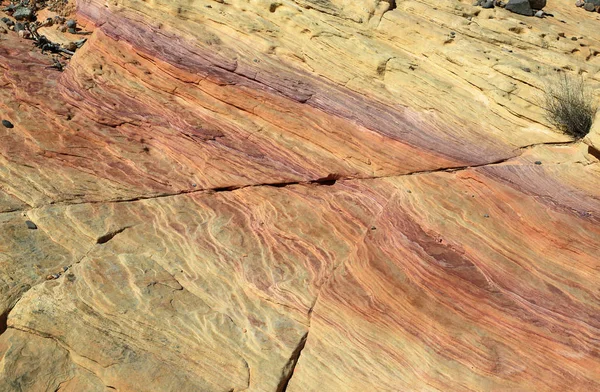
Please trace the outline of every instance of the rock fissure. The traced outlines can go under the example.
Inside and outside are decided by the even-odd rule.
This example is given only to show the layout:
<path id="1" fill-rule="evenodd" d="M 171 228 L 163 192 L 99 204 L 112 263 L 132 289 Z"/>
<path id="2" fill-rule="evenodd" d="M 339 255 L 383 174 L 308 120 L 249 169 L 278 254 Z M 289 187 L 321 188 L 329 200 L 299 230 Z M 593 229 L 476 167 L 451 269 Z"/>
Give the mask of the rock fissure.
<path id="1" fill-rule="evenodd" d="M 290 381 L 294 374 L 295 369 L 298 362 L 301 354 L 305 346 L 308 337 L 309 331 L 307 331 L 301 338 L 297 346 L 292 353 L 283 371 L 282 377 L 278 386 L 275 392 L 286 392 Z"/>
<path id="2" fill-rule="evenodd" d="M 123 232 L 133 226 L 126 226 L 124 227 L 107 233 L 97 238 L 96 243 L 97 244 L 104 244 L 108 242 L 114 238 L 117 235 Z"/>
<path id="3" fill-rule="evenodd" d="M 162 193 L 150 195 L 143 195 L 127 198 L 107 200 L 80 201 L 70 202 L 67 200 L 60 200 L 24 209 L 14 209 L 10 211 L 0 212 L 0 215 L 9 213 L 22 212 L 53 206 L 88 205 L 118 203 L 127 203 L 155 199 L 166 198 L 196 193 L 211 194 L 237 191 L 248 188 L 263 187 L 267 187 L 284 188 L 289 186 L 302 185 L 315 185 L 332 186 L 339 182 L 348 181 L 359 181 L 374 180 L 388 178 L 398 178 L 407 176 L 424 175 L 445 172 L 450 173 L 462 171 L 470 169 L 502 164 L 514 159 L 521 155 L 523 150 L 534 147 L 547 145 L 552 146 L 565 146 L 580 143 L 576 140 L 563 142 L 542 142 L 514 148 L 514 152 L 522 151 L 514 155 L 513 155 L 490 162 L 478 164 L 446 167 L 426 170 L 421 170 L 405 173 L 363 177 L 357 176 L 345 176 L 333 174 L 313 180 L 295 181 L 290 181 L 270 183 L 263 183 L 243 185 L 233 185 L 211 188 L 188 190 L 183 190 L 171 193 Z"/>

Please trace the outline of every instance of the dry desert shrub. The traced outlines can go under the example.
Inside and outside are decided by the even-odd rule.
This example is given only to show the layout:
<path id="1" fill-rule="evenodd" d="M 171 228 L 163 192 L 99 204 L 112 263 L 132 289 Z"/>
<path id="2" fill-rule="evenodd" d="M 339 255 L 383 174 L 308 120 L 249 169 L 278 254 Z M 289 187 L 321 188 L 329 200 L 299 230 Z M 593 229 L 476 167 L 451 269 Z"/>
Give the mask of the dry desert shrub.
<path id="1" fill-rule="evenodd" d="M 562 72 L 555 80 L 547 85 L 544 94 L 543 104 L 548 120 L 561 131 L 577 139 L 584 137 L 590 130 L 595 112 L 597 108 L 595 104 L 590 90 L 586 85 L 582 77 L 574 77 Z"/>

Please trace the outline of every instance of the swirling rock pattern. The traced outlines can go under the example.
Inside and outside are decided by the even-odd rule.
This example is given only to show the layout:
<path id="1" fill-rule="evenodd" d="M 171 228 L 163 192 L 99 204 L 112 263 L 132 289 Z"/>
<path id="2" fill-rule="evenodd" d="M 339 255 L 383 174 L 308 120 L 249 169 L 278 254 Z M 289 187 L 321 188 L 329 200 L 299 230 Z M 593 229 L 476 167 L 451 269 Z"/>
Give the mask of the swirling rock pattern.
<path id="1" fill-rule="evenodd" d="M 600 177 L 594 132 L 586 142 L 574 142 L 550 129 L 537 102 L 546 77 L 558 68 L 586 74 L 591 87 L 598 85 L 598 40 L 592 15 L 553 1 L 555 19 L 526 19 L 500 9 L 484 10 L 460 2 L 362 1 L 114 1 L 79 0 L 78 22 L 94 33 L 61 74 L 46 68 L 49 59 L 10 33 L 0 43 L 0 110 L 16 127 L 0 129 L 0 391 L 585 391 L 600 390 L 599 327 Z"/>

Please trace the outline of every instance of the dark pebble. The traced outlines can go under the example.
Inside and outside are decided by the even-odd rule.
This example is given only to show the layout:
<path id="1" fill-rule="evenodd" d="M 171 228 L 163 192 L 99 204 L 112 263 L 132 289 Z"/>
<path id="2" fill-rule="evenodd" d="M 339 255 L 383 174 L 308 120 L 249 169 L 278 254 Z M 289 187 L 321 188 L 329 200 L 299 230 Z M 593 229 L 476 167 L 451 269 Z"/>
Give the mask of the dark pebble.
<path id="1" fill-rule="evenodd" d="M 540 161 L 535 161 L 536 166 L 537 165 L 541 165 L 543 163 Z"/>
<path id="2" fill-rule="evenodd" d="M 487 218 L 491 217 L 487 214 L 484 214 L 483 217 Z"/>
<path id="3" fill-rule="evenodd" d="M 68 32 L 71 34 L 76 34 L 77 32 L 75 28 L 68 28 Z"/>
<path id="4" fill-rule="evenodd" d="M 33 230 L 37 229 L 37 225 L 33 222 L 29 220 L 28 220 L 25 222 L 28 228 L 29 229 Z"/>
<path id="5" fill-rule="evenodd" d="M 69 28 L 75 28 L 77 24 L 77 22 L 75 20 L 71 19 L 66 22 L 66 26 Z"/>
<path id="6" fill-rule="evenodd" d="M 7 128 L 14 128 L 14 126 L 10 121 L 6 120 L 2 120 L 2 125 Z"/>
<path id="7" fill-rule="evenodd" d="M 376 230 L 376 228 L 377 227 L 373 226 L 372 225 L 371 230 Z"/>

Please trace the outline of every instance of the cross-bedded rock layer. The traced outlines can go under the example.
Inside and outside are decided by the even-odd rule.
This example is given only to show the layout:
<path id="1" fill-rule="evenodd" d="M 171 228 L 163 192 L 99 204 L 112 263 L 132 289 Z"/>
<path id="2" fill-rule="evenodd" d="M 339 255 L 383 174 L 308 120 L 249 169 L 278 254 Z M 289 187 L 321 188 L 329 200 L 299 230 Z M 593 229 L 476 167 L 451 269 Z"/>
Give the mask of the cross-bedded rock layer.
<path id="1" fill-rule="evenodd" d="M 30 44 L 8 33 L 0 43 L 1 114 L 16 126 L 0 130 L 0 267 L 0 391 L 27 391 L 382 391 L 599 390 L 597 262 L 600 244 L 597 152 L 549 129 L 537 102 L 545 81 L 559 68 L 580 73 L 595 87 L 599 68 L 594 15 L 555 2 L 555 19 L 529 19 L 497 10 L 483 10 L 461 2 L 317 1 L 78 1 L 78 21 L 93 33 L 62 74 L 47 68 L 49 58 L 31 50 Z M 27 219 L 36 223 L 38 230 L 27 229 Z"/>

